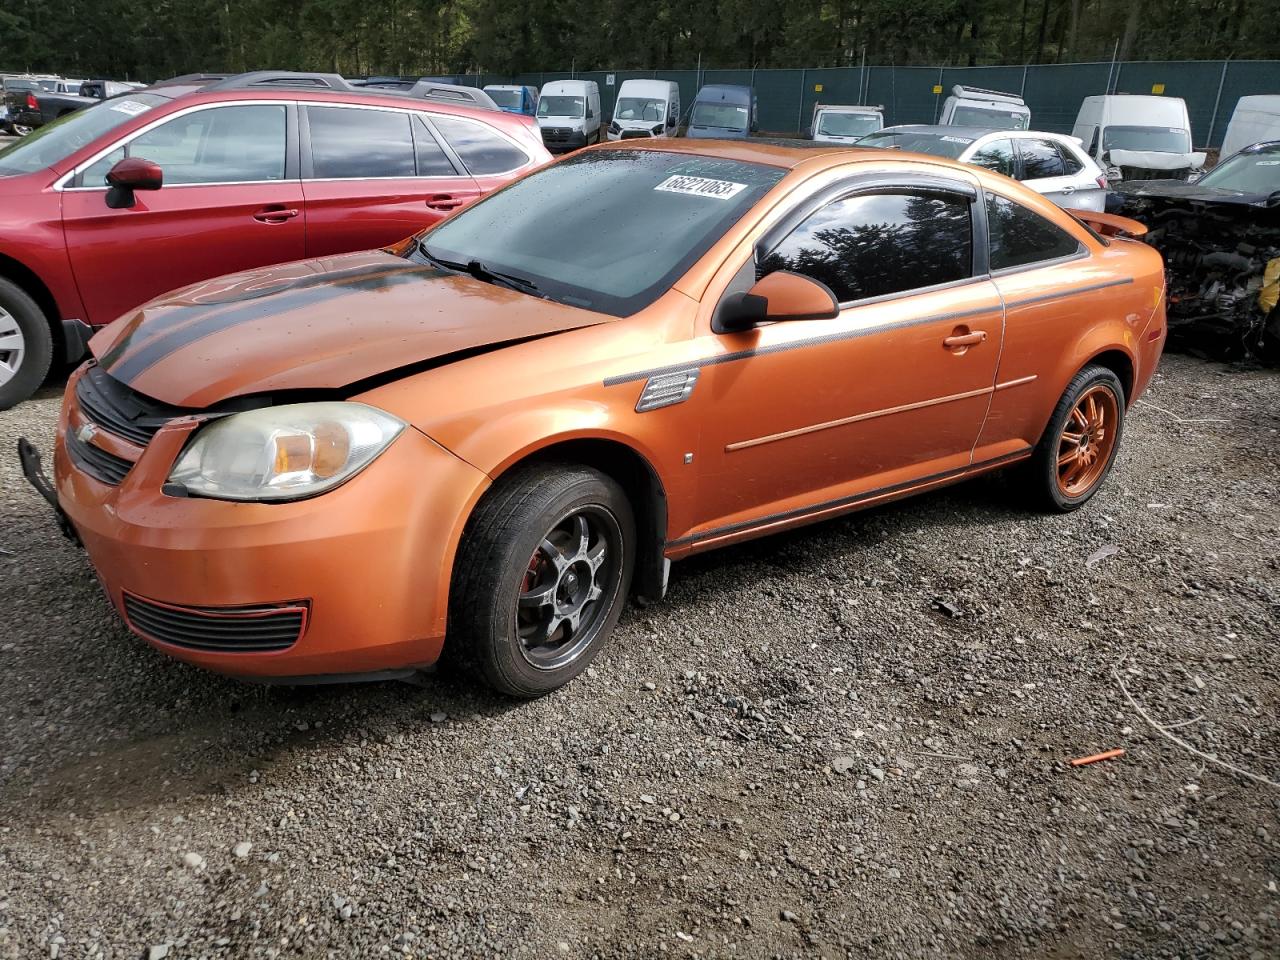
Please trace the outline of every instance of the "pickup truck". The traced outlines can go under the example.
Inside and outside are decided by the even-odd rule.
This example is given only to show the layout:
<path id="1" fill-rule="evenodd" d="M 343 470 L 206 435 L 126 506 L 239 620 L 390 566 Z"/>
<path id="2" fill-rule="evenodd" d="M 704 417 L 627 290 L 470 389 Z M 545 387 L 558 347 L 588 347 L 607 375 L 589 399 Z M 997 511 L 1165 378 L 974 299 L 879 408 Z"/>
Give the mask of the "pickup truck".
<path id="1" fill-rule="evenodd" d="M 40 82 L 40 89 L 6 90 L 5 101 L 11 126 L 16 134 L 21 135 L 108 97 L 131 91 L 138 85 L 112 81 L 59 80 L 54 82 Z"/>

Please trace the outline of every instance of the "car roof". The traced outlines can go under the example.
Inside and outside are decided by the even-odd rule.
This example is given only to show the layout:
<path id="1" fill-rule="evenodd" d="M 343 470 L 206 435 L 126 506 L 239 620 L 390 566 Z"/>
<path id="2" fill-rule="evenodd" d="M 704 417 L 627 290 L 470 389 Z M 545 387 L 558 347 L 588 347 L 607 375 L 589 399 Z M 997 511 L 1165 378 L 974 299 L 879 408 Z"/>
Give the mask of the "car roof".
<path id="1" fill-rule="evenodd" d="M 657 144 L 647 139 L 623 140 L 586 148 L 590 150 L 645 150 L 688 154 L 764 164 L 789 169 L 810 161 L 828 159 L 835 161 L 847 160 L 883 161 L 889 156 L 914 159 L 924 162 L 942 162 L 968 172 L 974 168 L 931 155 L 844 146 L 817 141 L 752 138 L 729 140 L 719 140 L 711 138 L 665 138 Z"/>
<path id="2" fill-rule="evenodd" d="M 1038 138 L 1047 138 L 1070 142 L 1079 142 L 1073 135 L 1037 130 L 1015 130 L 1003 128 L 975 127 L 944 125 L 895 125 L 867 135 L 871 136 L 898 131 L 907 131 L 942 136 L 948 135 L 969 138 L 975 140 L 990 135 L 999 135 L 1007 137 Z"/>

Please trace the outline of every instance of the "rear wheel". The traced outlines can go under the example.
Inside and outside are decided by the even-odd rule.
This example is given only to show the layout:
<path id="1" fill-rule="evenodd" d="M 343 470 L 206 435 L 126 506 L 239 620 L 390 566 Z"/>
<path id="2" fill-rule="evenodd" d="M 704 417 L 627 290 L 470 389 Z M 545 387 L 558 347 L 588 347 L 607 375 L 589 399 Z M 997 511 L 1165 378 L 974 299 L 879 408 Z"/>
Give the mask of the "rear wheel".
<path id="1" fill-rule="evenodd" d="M 47 320 L 37 304 L 26 292 L 8 280 L 0 279 L 0 410 L 7 409 L 31 396 L 43 381 L 50 367 L 53 351 L 52 334 Z"/>
<path id="2" fill-rule="evenodd" d="M 1071 512 L 1090 500 L 1111 470 L 1123 434 L 1125 403 L 1123 386 L 1114 372 L 1102 366 L 1089 365 L 1072 379 L 1054 412 L 1030 463 L 1031 492 L 1038 505 L 1055 512 Z"/>
<path id="3" fill-rule="evenodd" d="M 492 688 L 512 696 L 537 697 L 558 688 L 584 670 L 610 636 L 625 603 L 635 556 L 635 531 L 632 510 L 623 490 L 608 476 L 586 467 L 542 464 L 503 478 L 478 506 L 461 546 L 453 577 L 448 644 L 450 656 L 476 668 Z"/>

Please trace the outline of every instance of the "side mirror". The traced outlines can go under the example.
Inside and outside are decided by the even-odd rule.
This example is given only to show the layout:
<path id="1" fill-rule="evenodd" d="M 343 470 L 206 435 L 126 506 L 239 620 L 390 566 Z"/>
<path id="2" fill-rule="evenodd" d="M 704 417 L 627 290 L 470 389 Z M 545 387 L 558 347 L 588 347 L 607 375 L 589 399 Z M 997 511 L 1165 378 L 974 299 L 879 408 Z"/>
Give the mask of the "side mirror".
<path id="1" fill-rule="evenodd" d="M 114 209 L 131 208 L 135 203 L 134 190 L 159 190 L 163 184 L 163 171 L 158 164 L 140 157 L 126 157 L 117 162 L 107 173 L 106 178 L 109 188 L 106 197 L 107 207 Z"/>
<path id="2" fill-rule="evenodd" d="M 731 294 L 722 302 L 714 325 L 717 332 L 735 332 L 747 330 L 766 322 L 829 319 L 839 315 L 839 303 L 833 291 L 820 281 L 790 271 L 776 271 L 757 281 L 747 292 Z"/>

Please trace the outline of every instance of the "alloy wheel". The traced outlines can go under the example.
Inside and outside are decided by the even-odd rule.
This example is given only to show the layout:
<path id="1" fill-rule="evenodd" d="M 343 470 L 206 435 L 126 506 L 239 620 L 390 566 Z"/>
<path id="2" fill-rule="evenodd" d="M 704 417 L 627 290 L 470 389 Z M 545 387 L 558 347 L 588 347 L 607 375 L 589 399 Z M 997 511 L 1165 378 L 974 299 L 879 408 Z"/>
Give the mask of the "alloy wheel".
<path id="1" fill-rule="evenodd" d="M 25 338 L 16 318 L 0 306 L 0 386 L 7 384 L 19 372 L 25 353 Z"/>
<path id="2" fill-rule="evenodd" d="M 1119 411 L 1117 397 L 1107 386 L 1098 383 L 1080 396 L 1067 419 L 1059 438 L 1057 462 L 1057 481 L 1062 495 L 1075 499 L 1085 495 L 1097 484 L 1106 471 L 1114 451 L 1119 425 Z"/>
<path id="3" fill-rule="evenodd" d="M 521 581 L 517 604 L 517 632 L 522 656 L 534 668 L 556 670 L 572 662 L 587 649 L 612 602 L 621 568 L 622 545 L 620 527 L 612 513 L 600 505 L 587 505 L 565 515 L 548 531 L 534 551 Z"/>

